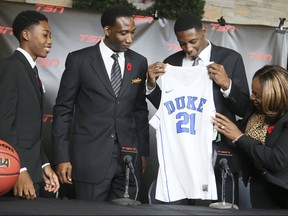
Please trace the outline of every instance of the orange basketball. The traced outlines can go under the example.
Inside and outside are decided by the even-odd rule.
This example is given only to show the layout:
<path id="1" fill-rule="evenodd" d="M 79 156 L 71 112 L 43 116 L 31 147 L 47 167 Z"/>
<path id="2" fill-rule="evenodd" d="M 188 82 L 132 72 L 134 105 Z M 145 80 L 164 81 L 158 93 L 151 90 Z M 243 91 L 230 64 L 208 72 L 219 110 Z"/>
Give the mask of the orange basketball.
<path id="1" fill-rule="evenodd" d="M 6 193 L 13 187 L 17 180 L 19 176 L 20 172 L 20 162 L 19 157 L 16 151 L 11 145 L 6 142 L 2 140 L 0 140 L 0 196 L 4 195 Z"/>

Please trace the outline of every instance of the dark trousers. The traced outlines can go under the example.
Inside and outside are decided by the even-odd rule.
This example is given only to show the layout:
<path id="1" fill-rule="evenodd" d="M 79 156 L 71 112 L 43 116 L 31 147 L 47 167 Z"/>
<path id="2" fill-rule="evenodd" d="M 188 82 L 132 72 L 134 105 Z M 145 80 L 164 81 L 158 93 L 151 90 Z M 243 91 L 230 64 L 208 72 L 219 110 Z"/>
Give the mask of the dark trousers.
<path id="1" fill-rule="evenodd" d="M 111 162 L 106 175 L 104 179 L 101 183 L 97 184 L 84 182 L 74 181 L 73 182 L 75 194 L 75 198 L 77 199 L 91 201 L 104 201 L 108 202 L 112 200 L 124 197 L 125 189 L 125 179 L 126 169 L 119 162 L 119 148 L 118 143 L 115 143 Z M 130 171 L 128 190 L 129 188 L 128 194 L 130 198 L 134 198 L 136 193 L 136 185 L 133 176 Z"/>

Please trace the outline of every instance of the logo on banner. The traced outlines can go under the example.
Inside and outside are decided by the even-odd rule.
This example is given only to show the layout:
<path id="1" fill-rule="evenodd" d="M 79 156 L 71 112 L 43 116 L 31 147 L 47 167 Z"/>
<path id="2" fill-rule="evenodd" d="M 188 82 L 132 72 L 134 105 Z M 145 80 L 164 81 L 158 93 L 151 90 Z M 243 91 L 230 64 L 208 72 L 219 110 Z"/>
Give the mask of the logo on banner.
<path id="1" fill-rule="evenodd" d="M 0 34 L 7 35 L 8 34 L 9 35 L 13 35 L 13 31 L 12 27 L 4 26 L 0 26 Z"/>
<path id="2" fill-rule="evenodd" d="M 37 61 L 37 65 L 44 67 L 52 67 L 50 66 L 58 67 L 60 63 L 60 60 L 56 59 L 42 58 L 38 57 L 36 61 Z"/>
<path id="3" fill-rule="evenodd" d="M 37 6 L 36 10 L 39 11 L 49 13 L 63 13 L 65 9 L 63 8 L 65 7 L 57 6 L 50 5 L 40 4 L 35 4 L 36 8 Z"/>
<path id="4" fill-rule="evenodd" d="M 178 51 L 182 50 L 179 44 L 168 43 L 168 45 L 167 43 L 168 51 Z"/>
<path id="5" fill-rule="evenodd" d="M 98 43 L 100 41 L 105 37 L 103 36 L 91 35 L 83 34 L 78 35 L 80 36 L 80 42 L 94 43 Z"/>
<path id="6" fill-rule="evenodd" d="M 135 15 L 134 19 L 135 21 L 135 23 L 147 23 L 151 24 L 153 22 L 153 18 L 151 16 L 147 16 Z"/>
<path id="7" fill-rule="evenodd" d="M 262 61 L 266 61 L 271 62 L 273 58 L 274 57 L 270 54 L 260 53 L 253 52 L 249 52 L 249 59 L 254 60 Z"/>
<path id="8" fill-rule="evenodd" d="M 230 25 L 221 26 L 220 24 L 216 23 L 211 23 L 210 26 L 211 26 L 211 30 L 213 31 L 222 32 L 226 32 L 230 31 L 234 33 L 236 30 L 236 26 Z"/>

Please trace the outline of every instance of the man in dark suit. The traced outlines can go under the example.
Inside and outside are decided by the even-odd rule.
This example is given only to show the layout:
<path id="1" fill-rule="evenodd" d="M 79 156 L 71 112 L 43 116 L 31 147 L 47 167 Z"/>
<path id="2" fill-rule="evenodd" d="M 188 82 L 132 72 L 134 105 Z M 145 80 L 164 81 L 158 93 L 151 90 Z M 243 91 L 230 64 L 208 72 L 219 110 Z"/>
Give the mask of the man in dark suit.
<path id="1" fill-rule="evenodd" d="M 213 80 L 213 94 L 216 111 L 225 115 L 234 122 L 236 122 L 236 118 L 244 116 L 249 103 L 249 90 L 243 61 L 240 54 L 233 50 L 214 45 L 206 39 L 206 29 L 202 24 L 201 19 L 194 15 L 188 14 L 179 17 L 175 23 L 174 30 L 178 41 L 182 50 L 173 54 L 165 59 L 164 63 L 158 62 L 150 65 L 148 69 L 147 92 L 147 97 L 156 108 L 158 108 L 161 100 L 161 90 L 156 82 L 157 78 L 165 73 L 165 63 L 177 66 L 191 66 L 197 64 L 207 65 L 209 77 Z M 239 156 L 234 150 L 235 146 L 226 138 L 219 135 L 217 141 L 213 141 L 213 147 L 218 154 L 215 167 L 215 171 L 218 195 L 218 198 L 221 202 L 221 170 L 219 166 L 219 159 L 222 157 L 227 157 L 231 169 L 234 174 L 235 186 L 235 203 L 238 203 L 238 172 L 241 168 L 241 164 L 239 160 Z M 232 183 L 230 178 L 227 178 L 226 201 L 231 203 L 232 199 Z"/>
<path id="2" fill-rule="evenodd" d="M 61 82 L 54 109 L 53 132 L 53 142 L 56 170 L 62 183 L 73 184 L 76 199 L 102 201 L 109 201 L 123 197 L 125 186 L 125 170 L 123 165 L 122 148 L 126 149 L 132 157 L 137 150 L 135 170 L 138 181 L 146 165 L 146 158 L 149 154 L 149 136 L 148 113 L 145 92 L 145 82 L 148 65 L 145 57 L 129 49 L 133 40 L 135 31 L 135 24 L 133 15 L 128 8 L 117 5 L 105 10 L 101 17 L 101 23 L 106 37 L 95 45 L 68 54 L 66 62 L 66 68 L 62 76 Z M 114 85 L 113 70 L 114 59 L 111 54 L 117 53 L 121 72 L 120 79 Z M 130 178 L 129 194 L 136 194 L 137 185 L 135 183 L 134 178 Z M 121 87 L 119 92 L 112 87 Z"/>
<path id="3" fill-rule="evenodd" d="M 44 178 L 45 184 L 45 190 L 56 193 L 59 188 L 59 183 L 58 178 L 50 166 L 42 145 L 43 96 L 44 96 L 41 82 L 37 74 L 33 68 L 36 68 L 36 58 L 39 57 L 45 58 L 50 51 L 51 45 L 51 33 L 47 18 L 41 13 L 34 11 L 23 11 L 16 16 L 13 23 L 13 32 L 20 45 L 10 58 L 4 59 L 0 63 L 0 138 L 13 146 L 16 150 L 20 158 L 21 167 L 19 177 L 11 193 L 22 198 L 29 199 L 33 199 L 39 196 L 40 191 L 39 187 Z"/>

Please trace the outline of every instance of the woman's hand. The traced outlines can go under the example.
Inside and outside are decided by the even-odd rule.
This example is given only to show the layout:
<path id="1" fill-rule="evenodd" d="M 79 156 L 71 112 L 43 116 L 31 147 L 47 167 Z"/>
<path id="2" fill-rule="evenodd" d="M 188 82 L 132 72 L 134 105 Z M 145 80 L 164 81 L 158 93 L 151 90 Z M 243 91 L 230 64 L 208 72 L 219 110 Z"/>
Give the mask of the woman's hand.
<path id="1" fill-rule="evenodd" d="M 216 117 L 212 117 L 212 121 L 214 124 L 214 128 L 219 132 L 225 136 L 232 141 L 243 135 L 243 134 L 237 126 L 225 116 L 219 113 L 216 113 Z"/>

